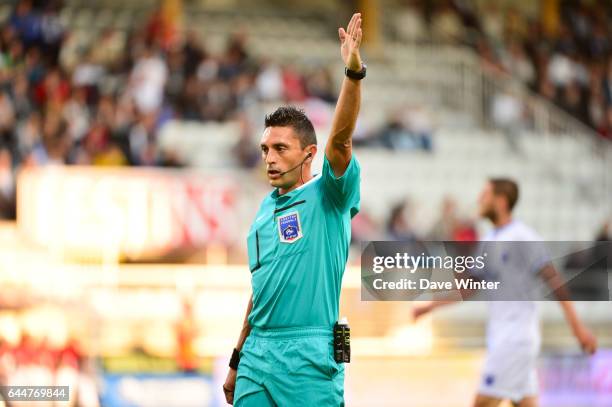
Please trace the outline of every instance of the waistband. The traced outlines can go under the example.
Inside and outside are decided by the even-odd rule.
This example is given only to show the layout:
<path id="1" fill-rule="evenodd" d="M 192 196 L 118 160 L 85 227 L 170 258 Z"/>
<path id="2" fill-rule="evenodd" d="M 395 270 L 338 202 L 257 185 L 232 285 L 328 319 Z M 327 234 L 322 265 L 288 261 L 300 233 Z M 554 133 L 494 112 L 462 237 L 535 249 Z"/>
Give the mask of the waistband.
<path id="1" fill-rule="evenodd" d="M 285 339 L 307 337 L 324 337 L 333 338 L 333 327 L 317 326 L 307 326 L 305 327 L 272 328 L 264 328 L 252 327 L 250 334 L 251 335 L 261 338 L 278 339 Z"/>

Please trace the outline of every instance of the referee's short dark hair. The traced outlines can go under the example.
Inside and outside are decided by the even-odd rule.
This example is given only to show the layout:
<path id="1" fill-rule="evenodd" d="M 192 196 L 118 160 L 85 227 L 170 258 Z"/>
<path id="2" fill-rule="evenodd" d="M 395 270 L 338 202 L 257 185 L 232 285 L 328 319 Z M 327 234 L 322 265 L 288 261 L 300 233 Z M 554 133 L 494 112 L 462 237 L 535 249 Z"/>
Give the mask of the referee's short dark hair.
<path id="1" fill-rule="evenodd" d="M 299 139 L 301 148 L 307 147 L 308 145 L 317 144 L 316 134 L 312 123 L 305 114 L 303 110 L 297 108 L 292 106 L 281 106 L 272 113 L 265 117 L 265 127 L 291 127 L 294 131 Z"/>
<path id="2" fill-rule="evenodd" d="M 494 194 L 503 196 L 507 199 L 508 207 L 510 211 L 514 208 L 519 197 L 519 188 L 516 182 L 508 178 L 492 178 L 489 180 L 492 185 Z"/>

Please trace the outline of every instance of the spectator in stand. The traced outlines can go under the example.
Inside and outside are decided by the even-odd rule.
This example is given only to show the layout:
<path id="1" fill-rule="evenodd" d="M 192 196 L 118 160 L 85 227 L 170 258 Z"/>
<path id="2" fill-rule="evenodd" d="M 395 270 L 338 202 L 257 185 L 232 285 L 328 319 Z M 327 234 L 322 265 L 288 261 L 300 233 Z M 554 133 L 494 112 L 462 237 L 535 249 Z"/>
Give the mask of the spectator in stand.
<path id="1" fill-rule="evenodd" d="M 419 42 L 425 39 L 427 30 L 425 24 L 424 18 L 422 17 L 423 11 L 418 1 L 406 0 L 398 12 L 394 13 L 393 26 L 397 36 L 402 40 L 414 42 Z"/>
<path id="2" fill-rule="evenodd" d="M 29 96 L 29 84 L 25 72 L 21 71 L 15 75 L 12 88 L 11 97 L 14 107 L 17 120 L 24 120 L 33 112 L 34 108 L 33 104 Z"/>
<path id="3" fill-rule="evenodd" d="M 440 215 L 429 233 L 429 239 L 433 241 L 448 241 L 452 240 L 458 221 L 456 211 L 456 202 L 452 197 L 446 196 L 443 200 Z"/>
<path id="4" fill-rule="evenodd" d="M 408 106 L 405 111 L 405 116 L 406 126 L 416 141 L 419 148 L 429 152 L 433 151 L 433 143 L 432 139 L 434 130 L 434 124 L 429 110 L 422 105 L 414 105 L 412 106 Z"/>
<path id="5" fill-rule="evenodd" d="M 410 208 L 407 201 L 402 201 L 392 206 L 386 225 L 386 233 L 389 239 L 396 241 L 416 241 L 417 239 L 416 235 L 412 229 L 409 219 L 410 217 L 408 212 Z"/>
<path id="6" fill-rule="evenodd" d="M 19 37 L 27 47 L 34 45 L 40 41 L 42 32 L 41 19 L 37 12 L 33 9 L 31 0 L 20 0 L 17 4 L 13 13 L 9 19 L 9 24 L 15 31 Z"/>
<path id="7" fill-rule="evenodd" d="M 101 66 L 108 70 L 116 70 L 121 60 L 123 50 L 125 46 L 125 39 L 124 34 L 116 30 L 107 27 L 102 33 L 96 42 L 96 46 L 91 51 L 92 62 Z"/>
<path id="8" fill-rule="evenodd" d="M 606 114 L 604 119 L 603 122 L 598 129 L 598 133 L 602 136 L 602 138 L 607 140 L 612 141 L 612 106 L 609 106 L 606 111 Z"/>
<path id="9" fill-rule="evenodd" d="M 495 43 L 500 43 L 503 41 L 504 21 L 502 14 L 500 11 L 499 4 L 495 2 L 487 2 L 483 5 L 483 9 L 481 14 L 482 28 L 485 35 Z"/>
<path id="10" fill-rule="evenodd" d="M 322 68 L 317 68 L 306 77 L 306 82 L 305 86 L 309 97 L 313 97 L 321 100 L 327 103 L 331 104 L 335 103 L 336 99 L 335 93 L 333 89 L 333 82 L 329 70 Z"/>
<path id="11" fill-rule="evenodd" d="M 465 33 L 461 20 L 455 11 L 452 6 L 452 1 L 439 1 L 437 8 L 434 12 L 431 23 L 431 33 L 434 40 L 447 43 L 455 43 L 460 42 Z"/>
<path id="12" fill-rule="evenodd" d="M 359 213 L 352 219 L 351 226 L 351 245 L 358 246 L 360 251 L 361 242 L 380 240 L 384 238 L 381 235 L 379 226 L 371 214 L 367 209 L 362 207 Z"/>
<path id="13" fill-rule="evenodd" d="M 14 220 L 16 216 L 16 201 L 15 178 L 13 163 L 10 151 L 3 147 L 0 151 L 0 219 L 5 219 Z"/>
<path id="14" fill-rule="evenodd" d="M 607 74 L 603 80 L 603 84 L 605 100 L 608 105 L 612 105 L 612 54 L 607 61 Z"/>
<path id="15" fill-rule="evenodd" d="M 603 113 L 612 103 L 610 79 L 601 74 L 602 66 L 607 66 L 608 77 L 612 77 L 612 20 L 612 4 L 604 2 L 588 2 L 583 0 L 560 2 L 558 8 L 543 8 L 540 15 L 530 16 L 523 14 L 520 8 L 508 7 L 501 10 L 499 5 L 487 1 L 480 12 L 474 12 L 466 2 L 455 0 L 438 2 L 430 20 L 427 8 L 409 8 L 421 12 L 423 21 L 429 21 L 433 39 L 445 42 L 457 42 L 474 46 L 480 56 L 483 67 L 492 74 L 511 74 L 551 101 L 558 104 L 578 119 L 598 130 L 607 127 L 602 121 Z M 599 107 L 603 92 L 605 106 Z"/>
<path id="16" fill-rule="evenodd" d="M 256 103 L 281 100 L 289 102 L 300 102 L 321 113 L 321 123 L 325 123 L 329 103 L 335 101 L 336 94 L 328 69 L 314 66 L 305 71 L 292 66 L 281 69 L 277 62 L 269 60 L 259 63 L 250 58 L 245 32 L 239 32 L 229 37 L 226 49 L 219 55 L 209 54 L 195 31 L 187 31 L 182 42 L 172 33 L 174 21 L 165 21 L 162 13 L 155 13 L 143 27 L 136 27 L 128 36 L 109 28 L 87 44 L 81 37 L 63 27 L 59 16 L 61 1 L 35 2 L 28 0 L 19 0 L 7 21 L 0 29 L 0 147 L 9 150 L 12 166 L 58 164 L 111 165 L 181 165 L 175 159 L 164 155 L 157 146 L 157 131 L 163 122 L 173 117 L 205 121 L 212 120 L 219 121 L 234 120 Z M 241 151 L 241 160 L 248 167 L 250 152 Z"/>
<path id="17" fill-rule="evenodd" d="M 58 13 L 60 9 L 61 0 L 49 0 L 44 6 L 40 22 L 41 28 L 41 46 L 43 54 L 46 58 L 47 63 L 51 66 L 56 66 L 58 62 L 61 47 L 65 34 L 65 30 Z"/>
<path id="18" fill-rule="evenodd" d="M 433 121 L 427 109 L 422 106 L 417 105 L 415 106 L 407 106 L 401 107 L 390 113 L 387 121 L 381 129 L 375 131 L 371 134 L 353 141 L 356 146 L 382 146 L 392 150 L 416 150 L 421 149 L 429 152 L 433 150 L 432 140 L 433 132 Z"/>
<path id="19" fill-rule="evenodd" d="M 240 130 L 240 137 L 232 149 L 233 154 L 240 167 L 250 169 L 256 168 L 260 164 L 261 156 L 261 151 L 254 139 L 253 134 L 251 130 L 252 126 L 246 114 L 239 114 Z"/>
<path id="20" fill-rule="evenodd" d="M 224 56 L 219 67 L 218 75 L 220 79 L 228 81 L 236 77 L 248 69 L 249 56 L 246 47 L 247 35 L 243 32 L 237 32 L 232 35 L 230 39 Z"/>
<path id="21" fill-rule="evenodd" d="M 180 98 L 185 86 L 186 76 L 186 55 L 184 51 L 176 47 L 169 50 L 166 55 L 168 70 L 168 77 L 164 95 L 169 103 L 176 104 Z"/>
<path id="22" fill-rule="evenodd" d="M 491 114 L 494 125 L 501 130 L 511 150 L 516 153 L 520 153 L 520 137 L 522 128 L 524 124 L 524 115 L 523 106 L 521 100 L 517 94 L 517 90 L 512 88 L 510 85 L 508 87 L 495 94 L 492 103 Z"/>
<path id="23" fill-rule="evenodd" d="M 524 84 L 532 86 L 535 81 L 535 69 L 532 62 L 529 59 L 522 44 L 519 41 L 513 40 L 501 51 L 501 63 L 504 69 L 509 73 L 520 80 Z"/>
<path id="24" fill-rule="evenodd" d="M 265 102 L 274 102 L 282 100 L 284 92 L 283 74 L 281 68 L 270 59 L 268 58 L 264 58 L 261 63 L 261 67 L 256 79 L 256 88 L 260 99 Z"/>
<path id="25" fill-rule="evenodd" d="M 38 111 L 34 111 L 23 121 L 18 126 L 16 131 L 17 137 L 17 156 L 21 158 L 26 157 L 30 154 L 36 145 L 41 142 L 42 136 L 41 134 L 42 130 L 41 116 Z"/>
<path id="26" fill-rule="evenodd" d="M 0 92 L 0 144 L 10 148 L 15 145 L 14 134 L 14 128 L 16 116 L 14 107 L 10 97 L 6 92 Z"/>
<path id="27" fill-rule="evenodd" d="M 474 224 L 471 220 L 460 218 L 457 214 L 456 203 L 452 197 L 446 196 L 442 203 L 442 208 L 440 216 L 432 228 L 429 234 L 429 239 L 433 241 L 475 241 L 477 238 L 477 233 Z"/>
<path id="28" fill-rule="evenodd" d="M 89 104 L 97 99 L 98 95 L 98 90 L 105 75 L 105 68 L 94 60 L 93 53 L 93 49 L 85 51 L 80 60 L 75 67 L 72 73 L 72 85 L 76 88 L 83 88 L 86 92 L 86 99 Z"/>
<path id="29" fill-rule="evenodd" d="M 612 241 L 612 220 L 606 220 L 602 225 L 595 238 L 595 241 Z"/>
<path id="30" fill-rule="evenodd" d="M 71 96 L 64 105 L 62 111 L 62 115 L 68 125 L 68 131 L 71 141 L 76 144 L 80 143 L 86 134 L 91 124 L 91 117 L 90 110 L 87 103 L 87 90 L 84 86 L 73 89 Z"/>
<path id="31" fill-rule="evenodd" d="M 604 95 L 603 76 L 603 72 L 601 64 L 594 64 L 591 68 L 590 81 L 587 93 L 588 101 L 586 102 L 586 106 L 589 123 L 593 128 L 598 129 L 603 124 L 605 116 L 605 111 L 606 103 Z"/>
<path id="32" fill-rule="evenodd" d="M 474 224 L 472 221 L 465 219 L 460 219 L 454 231 L 452 240 L 454 241 L 471 242 L 475 241 L 479 238 Z"/>
<path id="33" fill-rule="evenodd" d="M 289 103 L 303 102 L 306 98 L 306 90 L 304 85 L 304 81 L 302 77 L 295 66 L 291 65 L 286 65 L 283 69 L 283 79 L 284 97 L 286 102 Z"/>
<path id="34" fill-rule="evenodd" d="M 583 92 L 579 84 L 575 79 L 564 87 L 563 91 L 558 103 L 563 109 L 580 120 L 585 123 L 590 122 L 589 118 L 588 105 L 586 100 L 584 100 Z"/>
<path id="35" fill-rule="evenodd" d="M 136 165 L 140 165 L 151 166 L 157 163 L 156 149 L 154 145 L 155 141 L 155 115 L 142 115 L 135 125 L 131 129 L 128 136 L 129 149 L 130 153 L 130 162 Z"/>
<path id="36" fill-rule="evenodd" d="M 35 103 L 41 108 L 46 108 L 59 109 L 63 105 L 70 95 L 70 85 L 63 72 L 56 68 L 48 71 L 43 79 L 33 90 Z"/>
<path id="37" fill-rule="evenodd" d="M 199 39 L 197 32 L 189 30 L 186 35 L 185 42 L 181 50 L 184 55 L 184 74 L 186 78 L 196 74 L 198 63 L 202 60 L 207 58 L 208 54 L 204 46 Z"/>
<path id="38" fill-rule="evenodd" d="M 130 90 L 130 94 L 133 98 L 139 112 L 143 114 L 152 114 L 158 111 L 161 107 L 163 101 L 164 89 L 168 74 L 167 65 L 155 49 L 151 46 L 145 46 L 137 59 L 131 73 L 128 86 Z"/>
<path id="39" fill-rule="evenodd" d="M 68 161 L 68 157 L 70 146 L 70 141 L 67 129 L 67 124 L 63 118 L 57 113 L 51 111 L 43 117 L 42 132 L 42 137 L 39 143 L 34 146 L 30 155 L 30 162 L 36 165 L 61 164 L 66 164 Z"/>

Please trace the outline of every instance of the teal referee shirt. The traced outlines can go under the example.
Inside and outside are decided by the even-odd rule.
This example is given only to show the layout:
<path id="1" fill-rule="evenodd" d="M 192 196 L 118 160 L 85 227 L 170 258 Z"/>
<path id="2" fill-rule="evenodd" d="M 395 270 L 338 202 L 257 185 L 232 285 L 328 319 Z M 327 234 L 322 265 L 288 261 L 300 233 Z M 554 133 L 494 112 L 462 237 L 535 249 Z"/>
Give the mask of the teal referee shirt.
<path id="1" fill-rule="evenodd" d="M 336 177 L 325 156 L 322 173 L 298 188 L 282 195 L 276 189 L 263 200 L 247 237 L 249 265 L 252 275 L 253 307 L 249 317 L 249 326 L 267 329 L 276 328 L 317 326 L 330 328 L 337 321 L 341 283 L 347 260 L 351 233 L 350 220 L 359 211 L 360 197 L 360 168 L 354 154 L 342 177 Z"/>

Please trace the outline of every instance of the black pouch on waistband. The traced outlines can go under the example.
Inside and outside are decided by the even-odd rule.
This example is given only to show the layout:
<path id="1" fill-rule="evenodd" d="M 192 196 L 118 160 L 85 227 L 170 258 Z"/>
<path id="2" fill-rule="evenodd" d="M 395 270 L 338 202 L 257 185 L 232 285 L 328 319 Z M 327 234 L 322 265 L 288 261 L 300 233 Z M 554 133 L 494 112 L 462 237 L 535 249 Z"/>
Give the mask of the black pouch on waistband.
<path id="1" fill-rule="evenodd" d="M 337 322 L 334 326 L 333 330 L 334 352 L 334 358 L 337 363 L 350 363 L 350 328 L 347 321 L 343 318 L 340 322 Z"/>

